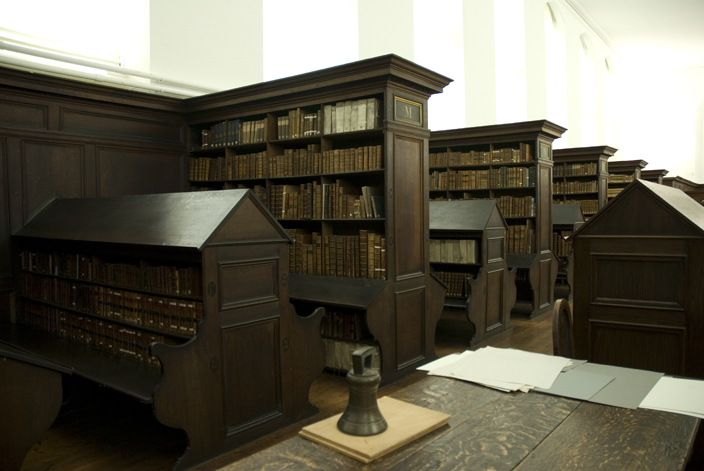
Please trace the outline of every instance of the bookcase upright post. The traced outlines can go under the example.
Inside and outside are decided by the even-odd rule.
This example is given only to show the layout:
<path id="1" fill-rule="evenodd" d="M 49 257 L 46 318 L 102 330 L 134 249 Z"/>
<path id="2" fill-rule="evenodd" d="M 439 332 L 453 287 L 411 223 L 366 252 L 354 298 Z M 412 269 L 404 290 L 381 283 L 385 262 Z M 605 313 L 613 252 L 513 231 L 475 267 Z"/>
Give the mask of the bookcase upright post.
<path id="1" fill-rule="evenodd" d="M 347 357 L 358 343 L 375 345 L 379 351 L 382 385 L 415 371 L 415 367 L 435 358 L 434 341 L 435 326 L 442 309 L 442 292 L 439 281 L 429 275 L 428 252 L 428 98 L 448 85 L 452 80 L 392 54 L 189 100 L 190 152 L 189 182 L 193 190 L 244 187 L 253 189 L 292 238 L 290 298 L 302 316 L 317 305 L 327 309 L 322 332 L 328 346 L 328 368 L 340 370 L 348 369 L 334 357 Z M 252 140 L 245 130 L 245 123 L 263 122 Z M 235 139 L 227 136 L 228 123 L 236 123 Z"/>
<path id="2" fill-rule="evenodd" d="M 509 227 L 507 259 L 510 268 L 517 267 L 517 307 L 525 305 L 531 317 L 547 312 L 552 309 L 554 301 L 554 286 L 557 273 L 557 261 L 552 251 L 552 142 L 563 134 L 567 129 L 546 120 L 486 126 L 432 132 L 430 141 L 431 177 L 431 199 L 497 199 Z"/>

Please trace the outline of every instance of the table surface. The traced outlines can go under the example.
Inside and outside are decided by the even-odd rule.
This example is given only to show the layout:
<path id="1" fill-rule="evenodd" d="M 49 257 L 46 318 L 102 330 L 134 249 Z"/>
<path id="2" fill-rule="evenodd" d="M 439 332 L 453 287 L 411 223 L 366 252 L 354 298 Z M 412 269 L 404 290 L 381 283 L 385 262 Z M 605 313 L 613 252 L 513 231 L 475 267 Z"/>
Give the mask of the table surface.
<path id="1" fill-rule="evenodd" d="M 684 469 L 699 425 L 699 419 L 684 415 L 641 409 L 633 410 L 608 406 L 539 393 L 505 393 L 470 383 L 442 377 L 429 376 L 394 393 L 390 397 L 452 415 L 449 424 L 367 465 L 298 436 L 291 438 L 222 468 L 222 471 L 245 470 L 392 470 L 506 470 L 537 471 L 574 469 L 581 470 L 644 470 L 663 471 Z"/>

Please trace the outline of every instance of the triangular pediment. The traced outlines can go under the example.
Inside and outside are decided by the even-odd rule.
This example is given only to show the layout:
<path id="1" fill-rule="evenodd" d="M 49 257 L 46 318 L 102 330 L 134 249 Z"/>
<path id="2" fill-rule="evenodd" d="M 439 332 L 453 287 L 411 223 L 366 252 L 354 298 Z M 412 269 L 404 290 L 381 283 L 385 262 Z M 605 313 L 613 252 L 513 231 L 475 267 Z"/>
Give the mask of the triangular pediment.
<path id="1" fill-rule="evenodd" d="M 267 209 L 259 202 L 253 194 L 249 193 L 237 206 L 229 216 L 215 232 L 207 245 L 219 244 L 240 243 L 252 241 L 265 242 L 290 241 L 288 235 Z"/>
<path id="2" fill-rule="evenodd" d="M 700 223 L 704 220 L 704 208 L 681 191 L 653 183 L 638 180 L 627 187 L 576 232 L 573 237 L 584 235 L 593 236 L 599 235 L 642 236 L 672 236 L 677 237 L 688 236 L 703 237 L 704 233 Z"/>

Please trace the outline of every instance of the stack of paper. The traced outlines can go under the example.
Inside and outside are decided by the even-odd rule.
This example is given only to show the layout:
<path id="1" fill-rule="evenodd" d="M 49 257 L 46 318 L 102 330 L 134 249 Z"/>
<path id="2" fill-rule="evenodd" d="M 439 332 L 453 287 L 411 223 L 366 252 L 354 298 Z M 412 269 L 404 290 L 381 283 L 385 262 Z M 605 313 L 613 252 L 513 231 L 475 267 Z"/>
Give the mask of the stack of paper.
<path id="1" fill-rule="evenodd" d="M 704 381 L 699 380 L 683 379 L 663 376 L 651 390 L 640 404 L 640 408 L 652 409 L 688 415 L 704 419 Z"/>
<path id="2" fill-rule="evenodd" d="M 546 355 L 512 349 L 502 349 L 490 347 L 486 347 L 473 352 L 467 351 L 461 354 L 447 356 L 428 364 L 423 368 L 431 375 L 445 376 L 473 382 L 504 391 L 513 391 L 520 390 L 526 392 L 535 387 L 549 389 L 557 377 L 570 360 L 566 358 Z"/>

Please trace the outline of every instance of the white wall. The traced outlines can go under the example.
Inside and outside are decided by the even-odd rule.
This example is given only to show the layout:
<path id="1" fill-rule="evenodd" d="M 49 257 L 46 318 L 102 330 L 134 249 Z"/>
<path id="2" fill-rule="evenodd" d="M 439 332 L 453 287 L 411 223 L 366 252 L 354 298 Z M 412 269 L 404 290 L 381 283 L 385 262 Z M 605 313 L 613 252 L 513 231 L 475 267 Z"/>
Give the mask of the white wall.
<path id="1" fill-rule="evenodd" d="M 0 36 L 5 28 L 46 37 L 84 51 L 96 45 L 107 51 L 117 50 L 128 67 L 216 89 L 228 89 L 392 52 L 454 79 L 443 94 L 432 97 L 429 104 L 429 127 L 434 130 L 493 124 L 517 120 L 551 119 L 569 129 L 555 147 L 609 145 L 617 148 L 616 160 L 645 159 L 649 168 L 666 168 L 673 175 L 704 183 L 704 68 L 662 73 L 657 63 L 629 77 L 628 67 L 567 0 L 551 0 L 565 45 L 557 58 L 546 38 L 545 0 L 341 0 L 210 0 L 199 2 L 184 0 L 123 0 L 119 2 L 84 0 L 0 0 Z M 580 60 L 581 36 L 587 37 L 594 76 L 587 81 Z M 566 110 L 554 113 L 555 92 L 566 89 Z M 593 103 L 583 101 L 583 85 L 593 82 Z M 585 133 L 585 120 L 594 119 L 595 130 Z M 611 63 L 612 79 L 607 79 L 606 60 Z M 516 63 L 505 62 L 507 56 L 517 57 Z M 585 110 L 594 107 L 593 119 Z M 558 72 L 547 72 L 558 63 Z"/>

